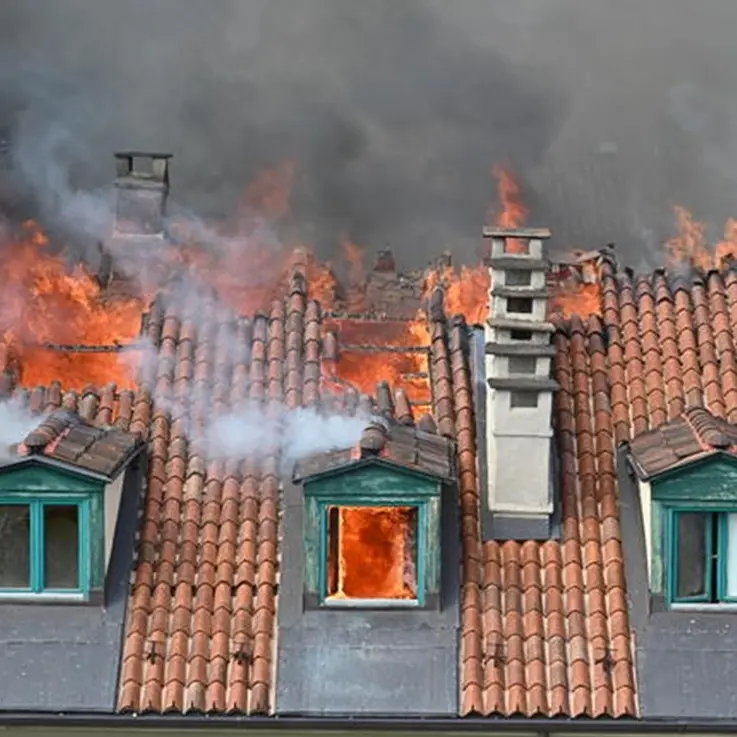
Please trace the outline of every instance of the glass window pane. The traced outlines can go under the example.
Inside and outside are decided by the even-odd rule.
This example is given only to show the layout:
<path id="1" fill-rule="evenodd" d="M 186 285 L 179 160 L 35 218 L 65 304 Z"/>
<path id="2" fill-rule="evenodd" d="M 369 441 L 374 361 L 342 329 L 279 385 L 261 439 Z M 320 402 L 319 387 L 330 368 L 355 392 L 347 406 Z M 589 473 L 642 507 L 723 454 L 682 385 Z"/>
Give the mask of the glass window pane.
<path id="1" fill-rule="evenodd" d="M 678 579 L 676 583 L 676 598 L 692 598 L 705 596 L 707 592 L 706 569 L 707 560 L 710 552 L 707 548 L 708 542 L 707 525 L 710 515 L 698 513 L 678 513 L 676 529 L 678 552 Z"/>
<path id="2" fill-rule="evenodd" d="M 79 589 L 78 522 L 78 506 L 44 506 L 44 569 L 45 573 L 44 588 L 53 589 Z"/>
<path id="3" fill-rule="evenodd" d="M 737 597 L 737 514 L 726 514 L 727 522 L 727 558 L 725 562 L 726 568 L 726 589 L 725 594 L 729 597 Z"/>
<path id="4" fill-rule="evenodd" d="M 26 505 L 0 505 L 0 588 L 25 589 L 30 587 L 30 508 Z"/>

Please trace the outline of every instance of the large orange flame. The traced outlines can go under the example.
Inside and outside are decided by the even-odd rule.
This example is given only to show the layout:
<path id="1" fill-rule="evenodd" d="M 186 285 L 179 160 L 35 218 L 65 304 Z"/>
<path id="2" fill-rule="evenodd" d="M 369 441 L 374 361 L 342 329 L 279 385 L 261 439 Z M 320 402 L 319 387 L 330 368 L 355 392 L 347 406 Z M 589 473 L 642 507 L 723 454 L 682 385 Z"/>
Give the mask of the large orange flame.
<path id="1" fill-rule="evenodd" d="M 111 345 L 130 342 L 139 332 L 142 310 L 141 300 L 127 296 L 111 297 L 104 295 L 97 280 L 81 265 L 68 269 L 63 260 L 50 251 L 48 239 L 36 223 L 28 222 L 1 243 L 0 270 L 3 288 L 0 292 L 0 334 L 6 347 L 19 362 L 22 384 L 29 387 L 61 380 L 66 388 L 79 389 L 90 383 L 102 386 L 112 381 L 122 388 L 132 388 L 134 379 L 133 363 L 121 361 L 116 353 L 84 353 L 46 350 L 43 346 L 48 343 L 72 345 Z"/>
<path id="2" fill-rule="evenodd" d="M 337 538 L 330 541 L 331 552 L 328 574 L 328 599 L 412 599 L 417 597 L 414 543 L 413 539 L 415 510 L 407 507 L 343 507 L 331 510 L 330 536 Z"/>
<path id="3" fill-rule="evenodd" d="M 665 245 L 671 267 L 679 268 L 690 267 L 705 271 L 724 268 L 728 263 L 737 258 L 737 220 L 729 218 L 724 227 L 723 238 L 712 247 L 708 242 L 706 224 L 696 219 L 692 213 L 683 206 L 675 205 L 674 210 L 677 234 L 668 240 Z"/>

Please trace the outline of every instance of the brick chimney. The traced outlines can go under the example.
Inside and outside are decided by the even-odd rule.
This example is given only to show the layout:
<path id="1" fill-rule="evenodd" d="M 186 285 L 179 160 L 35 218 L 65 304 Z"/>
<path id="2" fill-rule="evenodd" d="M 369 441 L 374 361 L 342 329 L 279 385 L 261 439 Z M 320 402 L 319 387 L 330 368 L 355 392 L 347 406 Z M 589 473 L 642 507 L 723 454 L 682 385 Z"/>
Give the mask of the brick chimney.
<path id="1" fill-rule="evenodd" d="M 170 154 L 163 154 L 136 152 L 120 152 L 115 154 L 117 175 L 114 184 L 117 190 L 113 237 L 164 237 L 164 218 L 169 188 L 169 177 L 168 170 Z"/>
<path id="2" fill-rule="evenodd" d="M 486 429 L 487 457 L 487 502 L 494 536 L 509 539 L 545 539 L 549 537 L 555 475 L 552 460 L 552 403 L 557 384 L 551 377 L 551 364 L 555 349 L 551 344 L 552 324 L 546 320 L 548 295 L 546 284 L 547 262 L 543 254 L 543 243 L 551 236 L 547 229 L 515 229 L 485 228 L 483 236 L 491 239 L 490 274 L 491 280 L 489 317 L 485 326 Z"/>

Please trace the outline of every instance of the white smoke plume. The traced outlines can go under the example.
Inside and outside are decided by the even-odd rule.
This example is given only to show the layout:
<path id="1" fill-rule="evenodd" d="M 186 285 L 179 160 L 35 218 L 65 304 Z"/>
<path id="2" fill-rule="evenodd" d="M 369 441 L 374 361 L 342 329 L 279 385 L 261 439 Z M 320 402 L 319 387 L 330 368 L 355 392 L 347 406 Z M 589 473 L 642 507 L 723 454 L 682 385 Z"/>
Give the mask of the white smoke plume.
<path id="1" fill-rule="evenodd" d="M 178 419 L 190 418 L 185 428 L 189 442 L 197 446 L 212 460 L 229 460 L 278 454 L 283 465 L 288 466 L 301 459 L 313 454 L 341 448 L 347 448 L 357 443 L 369 419 L 368 415 L 359 411 L 352 415 L 334 412 L 326 413 L 314 409 L 245 401 L 220 414 L 209 414 L 203 425 L 192 420 L 197 407 L 208 407 L 213 405 L 213 391 L 209 388 L 204 394 L 193 385 L 183 398 L 177 398 L 174 392 L 163 394 L 155 390 L 152 398 L 157 408 Z M 155 377 L 161 361 L 158 346 L 145 335 L 136 340 L 137 349 L 120 353 L 119 359 L 131 371 L 135 371 L 156 387 Z M 229 355 L 231 360 L 245 359 L 250 347 L 236 344 L 239 338 L 235 330 L 227 330 L 218 337 L 230 346 Z M 203 305 L 198 304 L 196 289 L 186 290 L 182 287 L 181 292 L 186 293 L 188 314 L 201 317 L 204 313 Z"/>
<path id="2" fill-rule="evenodd" d="M 278 452 L 283 463 L 288 465 L 313 454 L 350 447 L 359 441 L 368 418 L 363 416 L 323 415 L 312 409 L 279 407 L 276 411 L 259 406 L 246 404 L 230 413 L 214 419 L 206 429 L 204 443 L 208 457 L 222 459 L 240 458 L 254 454 Z"/>
<path id="3" fill-rule="evenodd" d="M 11 456 L 10 447 L 22 442 L 26 436 L 30 432 L 42 421 L 43 417 L 31 414 L 17 398 L 11 398 L 0 403 L 0 460 L 6 460 Z"/>

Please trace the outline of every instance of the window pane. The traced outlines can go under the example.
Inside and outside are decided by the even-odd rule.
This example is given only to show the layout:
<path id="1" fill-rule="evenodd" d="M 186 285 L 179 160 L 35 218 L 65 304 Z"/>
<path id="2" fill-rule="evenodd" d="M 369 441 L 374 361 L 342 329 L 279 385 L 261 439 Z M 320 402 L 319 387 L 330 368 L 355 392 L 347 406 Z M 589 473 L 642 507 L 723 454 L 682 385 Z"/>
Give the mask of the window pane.
<path id="1" fill-rule="evenodd" d="M 676 583 L 676 598 L 692 598 L 705 596 L 707 591 L 706 576 L 706 563 L 709 556 L 707 530 L 707 524 L 710 515 L 697 513 L 679 513 L 677 517 L 678 571 L 678 579 Z"/>
<path id="2" fill-rule="evenodd" d="M 30 508 L 25 505 L 0 505 L 0 588 L 26 589 L 30 587 Z"/>
<path id="3" fill-rule="evenodd" d="M 337 531 L 330 524 L 329 556 L 334 559 L 328 561 L 328 597 L 336 599 L 412 599 L 417 597 L 416 567 L 417 553 L 417 509 L 413 507 L 336 507 L 337 519 L 330 513 L 329 518 L 337 523 Z"/>
<path id="4" fill-rule="evenodd" d="M 44 533 L 45 537 L 44 552 L 44 566 L 45 576 L 44 587 L 51 589 L 79 589 L 78 552 L 78 506 L 44 506 Z"/>
<path id="5" fill-rule="evenodd" d="M 737 597 L 737 514 L 726 514 L 727 522 L 727 559 L 725 562 L 727 568 L 726 573 L 726 596 L 731 597 Z"/>

